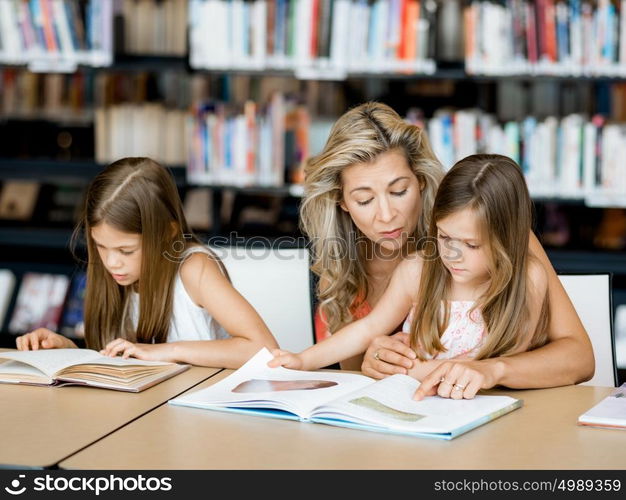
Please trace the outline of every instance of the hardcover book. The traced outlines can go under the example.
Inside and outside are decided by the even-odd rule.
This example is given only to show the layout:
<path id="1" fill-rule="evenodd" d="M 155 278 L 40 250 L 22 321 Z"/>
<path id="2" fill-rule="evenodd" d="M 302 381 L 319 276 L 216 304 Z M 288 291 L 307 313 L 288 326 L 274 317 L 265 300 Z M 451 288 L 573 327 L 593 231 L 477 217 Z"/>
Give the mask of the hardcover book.
<path id="1" fill-rule="evenodd" d="M 455 400 L 438 397 L 428 397 L 419 402 L 411 399 L 420 382 L 404 375 L 394 375 L 378 381 L 359 374 L 325 371 L 300 371 L 283 368 L 268 368 L 267 363 L 273 357 L 267 349 L 262 349 L 242 367 L 210 387 L 185 394 L 168 402 L 173 405 L 311 422 L 370 431 L 383 432 L 427 438 L 452 439 L 513 410 L 521 407 L 523 401 L 506 396 L 478 395 L 472 400 Z"/>
<path id="2" fill-rule="evenodd" d="M 87 349 L 48 349 L 32 351 L 14 351 L 0 352 L 0 383 L 7 383 L 31 385 L 82 385 L 131 392 L 139 392 L 188 369 L 191 365 L 104 356 L 95 351 Z"/>

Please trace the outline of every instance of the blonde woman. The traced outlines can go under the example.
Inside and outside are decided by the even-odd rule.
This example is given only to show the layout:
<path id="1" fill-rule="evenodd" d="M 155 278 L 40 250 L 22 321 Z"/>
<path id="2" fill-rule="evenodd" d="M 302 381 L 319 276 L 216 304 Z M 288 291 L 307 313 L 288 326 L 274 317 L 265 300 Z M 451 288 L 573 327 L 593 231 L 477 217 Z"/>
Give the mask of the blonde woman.
<path id="1" fill-rule="evenodd" d="M 311 239 L 314 258 L 312 269 L 319 277 L 317 294 L 319 303 L 316 319 L 316 334 L 319 341 L 346 325 L 367 315 L 376 304 L 386 289 L 394 271 L 406 255 L 420 247 L 428 222 L 435 192 L 443 173 L 424 133 L 417 127 L 407 123 L 391 108 L 381 103 L 369 102 L 348 111 L 335 123 L 323 152 L 310 161 L 305 172 L 305 194 L 301 207 L 301 226 Z M 594 370 L 593 352 L 587 335 L 568 297 L 537 238 L 530 231 L 529 250 L 543 264 L 548 276 L 548 294 L 552 315 L 548 328 L 548 344 L 544 347 L 517 355 L 465 363 L 460 369 L 451 361 L 448 370 L 472 369 L 472 376 L 481 379 L 484 388 L 499 385 L 522 388 L 555 386 L 581 382 L 590 378 Z M 377 336 L 364 354 L 340 362 L 343 369 L 360 369 L 369 376 L 380 378 L 396 373 L 405 373 L 413 367 L 416 354 L 410 347 L 408 333 L 399 333 L 393 336 Z M 436 387 L 439 379 L 435 375 L 423 381 L 423 388 Z M 400 330 L 400 324 L 389 333 Z"/>
<path id="2" fill-rule="evenodd" d="M 84 214 L 75 234 L 84 231 L 88 251 L 87 282 L 85 301 L 85 332 L 87 347 L 100 350 L 105 355 L 177 362 L 216 367 L 238 368 L 262 347 L 277 348 L 276 341 L 257 312 L 233 287 L 219 259 L 194 237 L 185 219 L 180 198 L 171 174 L 162 166 L 148 158 L 124 158 L 109 165 L 93 180 L 87 191 Z M 77 347 L 70 339 L 46 329 L 41 328 L 17 338 L 17 348 L 21 350 Z"/>
<path id="3" fill-rule="evenodd" d="M 305 194 L 300 209 L 302 230 L 310 237 L 314 259 L 312 269 L 319 277 L 317 294 L 319 305 L 315 318 L 316 336 L 318 342 L 356 319 L 366 316 L 382 296 L 396 267 L 407 254 L 415 251 L 422 243 L 437 187 L 443 175 L 442 167 L 432 151 L 426 136 L 420 128 L 406 123 L 389 107 L 380 103 L 366 103 L 346 113 L 335 123 L 323 152 L 309 162 L 305 170 Z M 341 368 L 360 369 L 361 355 L 349 360 L 342 360 Z"/>

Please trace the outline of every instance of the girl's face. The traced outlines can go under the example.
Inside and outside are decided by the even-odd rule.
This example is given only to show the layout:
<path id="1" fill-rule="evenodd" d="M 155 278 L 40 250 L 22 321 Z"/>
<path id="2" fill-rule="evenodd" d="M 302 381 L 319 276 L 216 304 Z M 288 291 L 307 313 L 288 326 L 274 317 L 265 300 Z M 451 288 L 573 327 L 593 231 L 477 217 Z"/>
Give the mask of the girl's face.
<path id="1" fill-rule="evenodd" d="M 375 162 L 355 164 L 345 169 L 342 173 L 343 196 L 340 207 L 349 213 L 354 223 L 368 239 L 387 250 L 396 251 L 403 247 L 409 236 L 414 233 L 422 208 L 421 187 L 417 178 L 410 168 L 404 155 L 398 151 L 390 151 L 379 155 Z"/>
<path id="2" fill-rule="evenodd" d="M 91 236 L 98 250 L 99 255 L 105 268 L 119 285 L 126 286 L 130 285 L 138 281 L 140 276 L 142 252 L 140 234 L 122 232 L 103 222 L 91 228 Z"/>
<path id="3" fill-rule="evenodd" d="M 439 220 L 437 224 L 438 231 L 437 236 L 439 253 L 443 263 L 450 273 L 453 281 L 462 285 L 479 286 L 489 281 L 489 270 L 490 254 L 487 243 L 482 236 L 479 218 L 473 209 L 465 208 Z"/>

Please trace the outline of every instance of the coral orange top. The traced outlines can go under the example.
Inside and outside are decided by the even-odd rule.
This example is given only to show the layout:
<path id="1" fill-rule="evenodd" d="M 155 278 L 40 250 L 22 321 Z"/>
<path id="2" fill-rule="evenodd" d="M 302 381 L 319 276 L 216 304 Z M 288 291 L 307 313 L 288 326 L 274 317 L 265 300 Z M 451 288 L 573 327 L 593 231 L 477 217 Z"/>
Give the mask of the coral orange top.
<path id="1" fill-rule="evenodd" d="M 331 335 L 328 331 L 326 319 L 324 315 L 318 307 L 315 314 L 314 321 L 316 342 L 319 342 L 327 338 Z M 368 315 L 372 311 L 372 307 L 365 301 L 357 307 L 352 307 L 351 310 L 353 317 L 356 320 L 360 319 Z"/>

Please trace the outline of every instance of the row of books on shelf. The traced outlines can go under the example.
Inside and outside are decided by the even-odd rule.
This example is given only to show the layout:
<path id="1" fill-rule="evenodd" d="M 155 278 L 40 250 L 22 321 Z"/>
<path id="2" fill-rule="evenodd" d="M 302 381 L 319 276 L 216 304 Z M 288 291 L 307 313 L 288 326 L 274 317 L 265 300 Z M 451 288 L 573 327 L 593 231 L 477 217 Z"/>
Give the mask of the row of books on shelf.
<path id="1" fill-rule="evenodd" d="M 426 124 L 434 152 L 447 169 L 456 161 L 468 155 L 481 152 L 501 153 L 512 158 L 523 168 L 531 195 L 535 197 L 578 198 L 593 206 L 626 206 L 626 172 L 624 168 L 623 159 L 626 154 L 626 125 L 622 123 L 610 123 L 598 114 L 589 119 L 583 115 L 572 114 L 562 118 L 548 117 L 544 120 L 528 117 L 521 121 L 510 121 L 503 124 L 497 122 L 495 117 L 479 110 L 453 110 L 441 109 Z"/>
<path id="2" fill-rule="evenodd" d="M 107 66 L 112 63 L 113 51 L 113 0 L 1 0 L 0 5 L 0 64 L 26 64 L 33 71 L 73 72 L 78 65 Z"/>
<path id="3" fill-rule="evenodd" d="M 295 184 L 303 182 L 303 164 L 308 158 L 322 150 L 334 121 L 318 119 L 312 120 L 306 107 L 288 99 L 277 91 L 265 106 L 259 106 L 251 101 L 246 101 L 242 114 L 220 103 L 200 107 L 188 124 L 188 134 L 191 138 L 187 166 L 187 180 L 195 184 L 208 184 L 282 186 L 286 183 Z"/>
<path id="4" fill-rule="evenodd" d="M 22 119 L 41 119 L 89 123 L 93 121 L 92 100 L 93 78 L 88 74 L 78 71 L 72 74 L 50 73 L 42 74 L 14 68 L 0 69 L 0 114 L 3 118 Z"/>
<path id="5" fill-rule="evenodd" d="M 294 71 L 296 77 L 306 79 L 344 79 L 351 73 L 401 72 L 406 73 L 433 73 L 436 68 L 433 59 L 435 54 L 437 2 L 429 0 L 253 0 L 191 0 L 189 18 L 190 63 L 193 68 L 217 69 L 262 70 L 270 69 Z"/>
<path id="6" fill-rule="evenodd" d="M 584 199 L 588 205 L 606 206 L 626 206 L 626 174 L 620 160 L 626 153 L 626 124 L 609 122 L 600 114 L 589 118 L 578 113 L 559 118 L 551 116 L 541 120 L 531 116 L 519 121 L 498 122 L 495 116 L 476 109 L 458 110 L 444 108 L 437 111 L 431 119 L 425 121 L 418 110 L 411 110 L 405 119 L 427 129 L 435 153 L 446 169 L 467 155 L 482 152 L 502 153 L 512 158 L 523 168 L 532 195 L 536 197 L 576 198 Z M 198 109 L 193 119 L 188 122 L 190 141 L 187 179 L 194 184 L 279 185 L 302 182 L 302 164 L 323 149 L 334 120 L 312 119 L 304 106 L 292 103 L 277 92 L 268 105 L 261 108 L 249 100 L 242 111 L 216 104 Z"/>
<path id="7" fill-rule="evenodd" d="M 124 24 L 123 52 L 130 54 L 152 54 L 178 56 L 185 56 L 187 52 L 187 31 L 188 0 L 124 0 L 121 6 L 121 14 Z M 116 51 L 122 48 L 116 46 Z"/>
<path id="8" fill-rule="evenodd" d="M 466 70 L 470 73 L 499 75 L 516 74 L 538 74 L 588 76 L 626 76 L 626 1 L 600 0 L 596 1 L 576 0 L 507 0 L 503 2 L 483 1 L 472 1 L 465 9 L 464 14 Z"/>
<path id="9" fill-rule="evenodd" d="M 18 335 L 30 332 L 37 328 L 46 328 L 73 338 L 84 338 L 83 304 L 86 282 L 86 273 L 77 273 L 71 278 L 63 274 L 57 274 L 30 272 L 25 273 L 18 282 L 16 275 L 9 269 L 0 269 L 0 327 L 5 324 L 7 333 Z"/>
<path id="10" fill-rule="evenodd" d="M 0 118 L 30 120 L 50 120 L 64 122 L 91 123 L 94 119 L 94 109 L 124 103 L 162 102 L 172 109 L 187 109 L 192 102 L 205 99 L 206 89 L 211 83 L 206 81 L 206 75 L 194 75 L 174 70 L 166 70 L 157 73 L 147 72 L 136 72 L 126 73 L 109 71 L 95 72 L 79 70 L 71 74 L 49 73 L 34 73 L 21 68 L 0 68 Z"/>
<path id="11" fill-rule="evenodd" d="M 187 111 L 167 108 L 161 104 L 155 103 L 146 103 L 138 105 L 125 104 L 95 109 L 95 158 L 98 163 L 109 163 L 119 158 L 133 156 L 146 156 L 156 159 L 168 165 L 181 165 L 187 162 L 187 154 L 190 135 L 187 131 L 187 121 L 191 119 Z"/>

